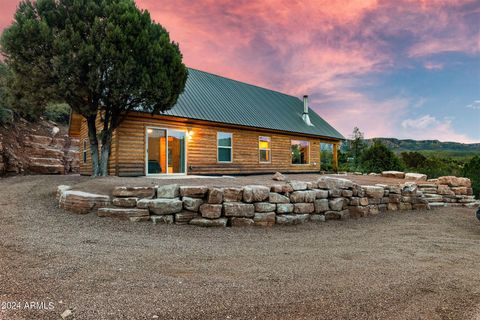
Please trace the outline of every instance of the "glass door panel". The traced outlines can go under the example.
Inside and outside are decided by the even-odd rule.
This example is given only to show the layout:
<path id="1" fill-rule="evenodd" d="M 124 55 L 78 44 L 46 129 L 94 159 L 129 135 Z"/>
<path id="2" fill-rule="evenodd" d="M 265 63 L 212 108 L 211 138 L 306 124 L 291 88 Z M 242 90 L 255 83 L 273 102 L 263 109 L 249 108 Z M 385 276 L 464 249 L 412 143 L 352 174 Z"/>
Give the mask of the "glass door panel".
<path id="1" fill-rule="evenodd" d="M 160 129 L 156 129 L 149 128 L 147 131 L 147 157 L 148 161 L 147 166 L 147 174 L 157 174 L 166 173 L 167 165 L 167 152 L 166 154 L 167 147 L 166 130 Z"/>
<path id="2" fill-rule="evenodd" d="M 185 147 L 186 136 L 185 132 L 176 130 L 168 130 L 168 173 L 185 173 L 185 164 L 186 160 Z"/>

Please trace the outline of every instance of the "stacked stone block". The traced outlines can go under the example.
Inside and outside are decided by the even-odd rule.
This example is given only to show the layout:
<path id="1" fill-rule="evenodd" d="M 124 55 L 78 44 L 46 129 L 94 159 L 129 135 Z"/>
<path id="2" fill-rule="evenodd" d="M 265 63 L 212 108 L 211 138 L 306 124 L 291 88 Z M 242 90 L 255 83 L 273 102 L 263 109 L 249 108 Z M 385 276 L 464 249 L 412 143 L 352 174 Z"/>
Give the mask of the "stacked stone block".
<path id="1" fill-rule="evenodd" d="M 67 186 L 59 186 L 57 194 L 61 207 L 79 213 L 85 213 L 96 210 L 98 216 L 115 218 L 134 221 L 143 221 L 150 220 L 154 223 L 179 224 L 188 224 L 207 227 L 248 226 L 294 225 L 308 221 L 317 222 L 364 217 L 381 213 L 404 210 L 428 210 L 439 207 L 456 206 L 477 207 L 479 203 L 472 194 L 470 180 L 456 177 L 442 177 L 433 181 L 418 183 L 411 181 L 396 185 L 381 184 L 360 186 L 347 179 L 328 177 L 322 177 L 315 182 L 294 181 L 270 186 L 254 185 L 224 188 L 200 186 L 182 186 L 175 184 L 156 187 L 117 187 L 112 191 L 113 199 L 107 196 L 91 194 L 72 190 Z"/>

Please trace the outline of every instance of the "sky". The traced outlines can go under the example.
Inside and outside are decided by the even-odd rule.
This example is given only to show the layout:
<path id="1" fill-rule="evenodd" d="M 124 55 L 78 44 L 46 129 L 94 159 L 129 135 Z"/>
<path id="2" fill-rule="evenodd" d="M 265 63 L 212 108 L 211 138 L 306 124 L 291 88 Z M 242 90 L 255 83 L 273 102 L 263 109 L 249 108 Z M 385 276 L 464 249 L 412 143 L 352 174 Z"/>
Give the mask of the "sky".
<path id="1" fill-rule="evenodd" d="M 474 0 L 350 0 L 303 0 L 233 0 L 137 0 L 138 7 L 149 11 L 153 19 L 169 31 L 171 39 L 178 43 L 187 66 L 297 96 L 310 95 L 310 107 L 348 138 L 356 125 L 368 137 L 391 137 L 403 139 L 432 139 L 469 143 L 480 142 L 480 0 Z M 0 31 L 12 22 L 18 0 L 0 0 Z"/>

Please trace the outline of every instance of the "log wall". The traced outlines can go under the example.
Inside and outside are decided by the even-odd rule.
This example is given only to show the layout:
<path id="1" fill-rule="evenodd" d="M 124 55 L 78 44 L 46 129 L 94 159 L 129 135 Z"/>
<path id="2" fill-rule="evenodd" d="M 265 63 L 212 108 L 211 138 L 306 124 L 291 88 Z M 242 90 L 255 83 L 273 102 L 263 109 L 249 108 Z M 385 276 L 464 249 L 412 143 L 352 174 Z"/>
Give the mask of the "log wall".
<path id="1" fill-rule="evenodd" d="M 154 127 L 170 129 L 184 130 L 192 134 L 186 140 L 187 150 L 187 162 L 186 166 L 188 174 L 240 174 L 282 172 L 312 172 L 320 170 L 320 143 L 338 143 L 338 140 L 321 139 L 317 137 L 279 132 L 261 129 L 247 129 L 243 127 L 165 116 L 151 115 L 143 113 L 131 113 L 121 124 L 114 133 L 110 161 L 109 171 L 111 175 L 128 176 L 140 176 L 145 175 L 146 142 L 146 133 L 147 127 Z M 217 132 L 225 132 L 232 133 L 233 147 L 233 161 L 229 163 L 217 163 Z M 310 141 L 310 163 L 305 165 L 291 165 L 291 140 L 305 140 Z M 269 136 L 271 140 L 271 163 L 261 163 L 259 159 L 259 136 Z M 83 164 L 82 155 L 83 139 L 88 139 L 87 125 L 86 121 L 82 121 L 81 131 L 80 166 L 81 174 L 90 174 L 91 168 L 90 151 L 87 152 L 87 164 Z"/>

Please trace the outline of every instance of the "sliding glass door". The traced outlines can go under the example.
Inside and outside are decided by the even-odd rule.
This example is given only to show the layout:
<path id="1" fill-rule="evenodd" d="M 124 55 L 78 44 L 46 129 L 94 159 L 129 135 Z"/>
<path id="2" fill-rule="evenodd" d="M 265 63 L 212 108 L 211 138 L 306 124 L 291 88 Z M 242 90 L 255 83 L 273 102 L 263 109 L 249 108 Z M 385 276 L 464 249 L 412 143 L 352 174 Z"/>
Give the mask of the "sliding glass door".
<path id="1" fill-rule="evenodd" d="M 146 137 L 147 146 L 146 149 L 146 161 L 147 159 L 146 169 L 147 175 L 158 174 L 182 174 L 186 173 L 186 134 L 184 131 L 171 129 L 147 128 Z"/>

